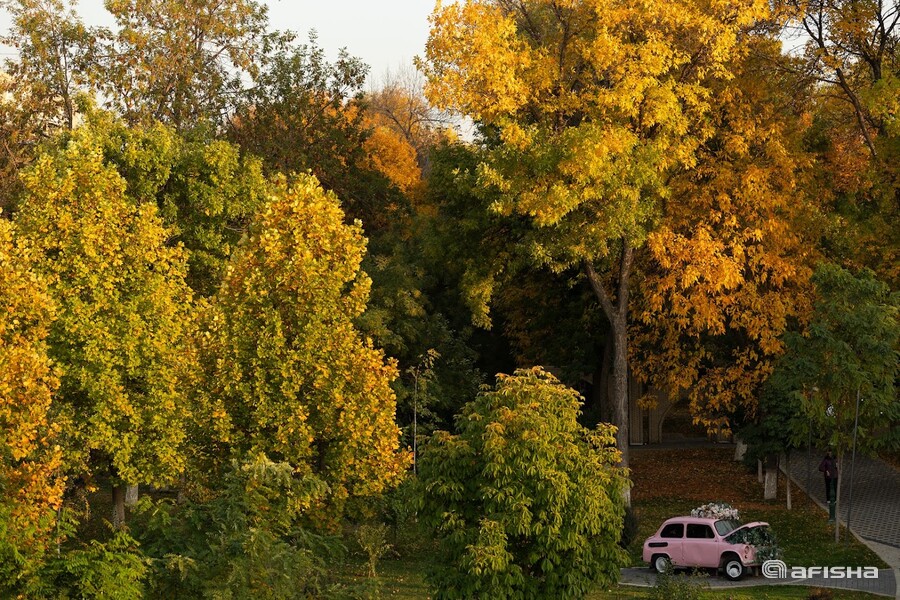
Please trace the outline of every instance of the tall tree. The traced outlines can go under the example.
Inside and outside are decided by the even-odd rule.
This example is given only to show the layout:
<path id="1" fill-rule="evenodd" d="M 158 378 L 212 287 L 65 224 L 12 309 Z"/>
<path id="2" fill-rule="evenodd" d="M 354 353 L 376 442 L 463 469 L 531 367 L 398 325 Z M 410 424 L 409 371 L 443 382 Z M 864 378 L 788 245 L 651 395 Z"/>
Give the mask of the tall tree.
<path id="1" fill-rule="evenodd" d="M 181 384 L 182 369 L 188 368 L 184 346 L 192 327 L 190 291 L 184 280 L 186 267 L 183 249 L 166 245 L 170 234 L 162 225 L 154 204 L 137 204 L 126 197 L 126 183 L 113 167 L 104 163 L 101 144 L 91 129 L 83 126 L 58 148 L 43 154 L 23 176 L 26 195 L 15 222 L 23 239 L 34 247 L 35 270 L 47 279 L 49 290 L 57 305 L 57 317 L 48 336 L 49 355 L 62 372 L 53 419 L 65 424 L 62 436 L 71 473 L 86 474 L 104 464 L 112 470 L 117 522 L 123 518 L 124 483 L 168 484 L 183 468 L 184 423 L 188 414 L 187 391 Z"/>
<path id="2" fill-rule="evenodd" d="M 231 113 L 244 89 L 244 77 L 255 78 L 270 42 L 281 42 L 284 38 L 266 35 L 268 20 L 266 7 L 255 0 L 106 0 L 105 5 L 116 21 L 117 30 L 102 32 L 102 48 L 93 69 L 96 88 L 115 110 L 130 122 L 161 121 L 183 131 L 205 123 L 222 124 Z"/>
<path id="3" fill-rule="evenodd" d="M 87 71 L 94 43 L 91 33 L 65 0 L 4 0 L 0 5 L 12 16 L 12 27 L 2 41 L 18 50 L 17 60 L 6 60 L 6 68 L 17 84 L 15 95 L 18 102 L 22 103 L 43 133 L 58 129 L 71 129 L 75 126 L 77 93 L 87 88 Z"/>
<path id="4" fill-rule="evenodd" d="M 785 0 L 803 44 L 800 63 L 776 63 L 783 68 L 790 65 L 818 82 L 814 128 L 809 137 L 810 148 L 819 154 L 821 169 L 817 191 L 823 210 L 834 218 L 822 228 L 824 245 L 833 260 L 858 267 L 867 266 L 895 288 L 900 280 L 900 236 L 896 223 L 900 215 L 900 128 L 897 116 L 900 109 L 900 3 L 896 0 Z"/>
<path id="5" fill-rule="evenodd" d="M 756 421 L 760 387 L 771 374 L 773 362 L 783 353 L 782 333 L 806 320 L 811 310 L 809 279 L 817 250 L 809 228 L 815 210 L 808 189 L 810 159 L 800 146 L 810 118 L 803 98 L 810 98 L 805 79 L 771 69 L 771 62 L 780 60 L 780 41 L 764 35 L 744 39 L 750 54 L 730 67 L 735 77 L 716 91 L 717 104 L 707 117 L 717 132 L 696 152 L 696 166 L 671 178 L 671 197 L 666 201 L 660 226 L 648 236 L 647 252 L 640 262 L 641 275 L 635 304 L 634 363 L 637 375 L 674 399 L 687 395 L 694 416 L 710 429 L 733 426 L 736 413 L 745 421 Z"/>
<path id="6" fill-rule="evenodd" d="M 8 12 L 11 19 L 9 31 L 0 41 L 16 50 L 16 57 L 3 61 L 4 72 L 0 72 L 0 207 L 6 207 L 6 217 L 10 215 L 21 192 L 21 184 L 16 173 L 34 159 L 40 144 L 62 130 L 72 129 L 76 122 L 78 94 L 88 89 L 87 67 L 94 42 L 89 31 L 63 0 L 2 0 L 0 7 Z"/>
<path id="7" fill-rule="evenodd" d="M 399 433 L 395 420 L 396 402 L 390 383 L 396 376 L 396 366 L 359 334 L 352 322 L 365 308 L 371 280 L 358 268 L 365 252 L 365 240 L 358 224 L 346 225 L 335 195 L 324 192 L 312 176 L 300 176 L 293 185 L 279 184 L 271 191 L 272 199 L 254 223 L 246 239 L 233 258 L 226 277 L 206 320 L 208 331 L 201 339 L 213 414 L 222 432 L 222 441 L 240 455 L 259 452 L 292 465 L 299 473 L 319 475 L 329 486 L 327 498 L 317 512 L 321 519 L 340 515 L 348 498 L 376 495 L 398 481 L 406 462 L 406 454 L 397 450 Z"/>
<path id="8" fill-rule="evenodd" d="M 624 465 L 628 460 L 628 310 L 634 254 L 657 223 L 660 204 L 670 193 L 666 181 L 672 172 L 695 165 L 697 147 L 714 132 L 706 116 L 710 108 L 710 81 L 729 77 L 728 63 L 739 50 L 740 31 L 769 14 L 767 2 L 732 4 L 685 1 L 628 5 L 600 0 L 585 2 L 471 0 L 438 8 L 431 18 L 432 29 L 423 66 L 429 79 L 428 97 L 437 107 L 459 110 L 497 132 L 496 145 L 480 168 L 480 183 L 500 195 L 492 208 L 502 214 L 523 216 L 534 226 L 522 243 L 536 265 L 558 270 L 582 269 L 609 321 L 614 344 L 612 401 Z"/>

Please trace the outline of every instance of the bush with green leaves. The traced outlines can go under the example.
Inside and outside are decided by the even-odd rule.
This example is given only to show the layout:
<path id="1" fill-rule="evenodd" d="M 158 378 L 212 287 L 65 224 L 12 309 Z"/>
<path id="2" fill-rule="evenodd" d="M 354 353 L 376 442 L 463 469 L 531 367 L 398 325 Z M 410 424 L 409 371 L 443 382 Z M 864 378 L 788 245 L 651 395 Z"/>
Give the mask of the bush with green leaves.
<path id="1" fill-rule="evenodd" d="M 107 541 L 91 540 L 84 544 L 72 543 L 62 548 L 60 553 L 48 558 L 36 576 L 22 582 L 20 588 L 3 590 L 11 597 L 41 599 L 139 600 L 145 597 L 145 579 L 148 569 L 148 561 L 141 551 L 137 542 L 123 529 L 115 529 Z M 68 536 L 75 532 L 71 528 L 76 522 L 65 522 Z"/>
<path id="2" fill-rule="evenodd" d="M 704 589 L 709 587 L 705 573 L 696 571 L 688 575 L 675 575 L 671 567 L 658 575 L 654 586 L 649 588 L 646 600 L 700 600 Z"/>
<path id="3" fill-rule="evenodd" d="M 458 435 L 437 431 L 421 457 L 419 479 L 422 492 L 421 518 L 432 528 L 439 545 L 439 555 L 427 577 L 437 599 L 476 598 L 583 598 L 593 585 L 614 583 L 627 557 L 618 544 L 625 511 L 624 493 L 629 483 L 626 471 L 617 466 L 621 457 L 615 447 L 615 428 L 602 424 L 592 431 L 577 423 L 581 397 L 539 368 L 517 371 L 513 376 L 499 375 L 496 389 L 483 392 L 457 416 Z"/>
<path id="4" fill-rule="evenodd" d="M 325 559 L 343 549 L 334 539 L 313 533 L 303 525 L 304 512 L 325 493 L 325 484 L 312 475 L 298 476 L 289 464 L 272 461 L 262 454 L 241 462 L 235 461 L 224 479 L 219 495 L 207 502 L 178 505 L 146 501 L 141 507 L 141 540 L 147 554 L 154 559 L 150 585 L 153 597 L 181 598 L 276 599 L 282 600 L 319 597 L 324 589 Z"/>

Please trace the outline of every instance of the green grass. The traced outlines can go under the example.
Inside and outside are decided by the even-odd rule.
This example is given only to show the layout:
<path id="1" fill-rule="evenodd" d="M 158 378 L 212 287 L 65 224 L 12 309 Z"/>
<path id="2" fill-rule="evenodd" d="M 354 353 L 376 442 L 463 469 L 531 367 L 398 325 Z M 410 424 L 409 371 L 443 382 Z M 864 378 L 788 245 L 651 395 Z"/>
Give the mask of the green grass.
<path id="1" fill-rule="evenodd" d="M 412 557 L 384 559 L 379 564 L 379 590 L 382 598 L 389 598 L 397 600 L 423 600 L 431 598 L 428 588 L 423 579 L 423 573 L 428 564 L 428 559 Z M 791 599 L 806 600 L 813 589 L 801 586 L 787 586 L 777 585 L 726 589 L 728 590 L 704 590 L 701 594 L 701 599 L 730 600 L 770 600 Z M 606 589 L 598 589 L 587 596 L 587 600 L 620 600 L 643 599 L 647 597 L 649 590 L 645 588 L 619 585 Z M 868 593 L 839 590 L 832 590 L 834 600 L 871 600 L 879 597 Z M 360 559 L 359 563 L 343 565 L 342 569 L 345 579 L 358 581 L 364 577 L 365 568 Z"/>

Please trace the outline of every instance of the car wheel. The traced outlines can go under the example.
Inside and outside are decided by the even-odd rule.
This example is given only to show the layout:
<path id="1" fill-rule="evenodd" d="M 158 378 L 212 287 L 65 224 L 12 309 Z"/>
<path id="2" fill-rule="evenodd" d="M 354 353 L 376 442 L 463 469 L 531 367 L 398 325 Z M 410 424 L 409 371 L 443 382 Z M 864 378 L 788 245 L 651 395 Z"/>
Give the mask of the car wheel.
<path id="1" fill-rule="evenodd" d="M 732 581 L 739 580 L 743 575 L 745 570 L 744 566 L 738 557 L 734 555 L 731 555 L 726 557 L 723 563 L 723 570 L 727 578 Z"/>
<path id="2" fill-rule="evenodd" d="M 663 573 L 671 569 L 671 562 L 668 556 L 664 555 L 657 555 L 653 558 L 652 563 L 653 569 L 658 573 Z"/>

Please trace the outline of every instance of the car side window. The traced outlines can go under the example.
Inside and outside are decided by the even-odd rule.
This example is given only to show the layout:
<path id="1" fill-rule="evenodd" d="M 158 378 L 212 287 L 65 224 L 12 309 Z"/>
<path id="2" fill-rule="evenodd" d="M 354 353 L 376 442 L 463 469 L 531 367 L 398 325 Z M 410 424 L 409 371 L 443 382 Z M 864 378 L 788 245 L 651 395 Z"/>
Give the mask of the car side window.
<path id="1" fill-rule="evenodd" d="M 670 523 L 664 527 L 659 537 L 666 538 L 682 538 L 684 534 L 684 525 L 681 523 Z"/>
<path id="2" fill-rule="evenodd" d="M 702 524 L 687 524 L 687 538 L 704 539 L 714 539 L 714 535 L 712 530 L 708 525 Z"/>

